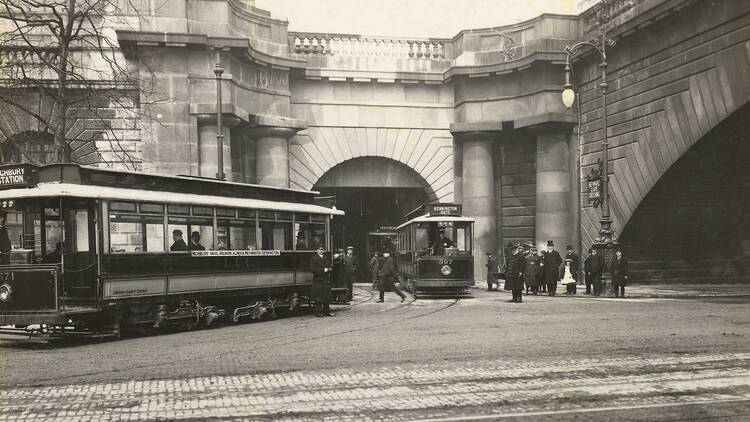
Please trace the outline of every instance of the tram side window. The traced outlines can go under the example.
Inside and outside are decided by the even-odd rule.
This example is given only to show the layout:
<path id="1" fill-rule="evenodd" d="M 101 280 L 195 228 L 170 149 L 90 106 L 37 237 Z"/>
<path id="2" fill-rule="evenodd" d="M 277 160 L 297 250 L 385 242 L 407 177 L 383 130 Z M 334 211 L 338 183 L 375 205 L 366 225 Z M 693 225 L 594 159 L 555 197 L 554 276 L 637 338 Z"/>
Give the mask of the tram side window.
<path id="1" fill-rule="evenodd" d="M 471 241 L 472 237 L 471 230 L 471 226 L 467 224 L 468 225 L 460 225 L 456 227 L 456 246 L 460 252 L 471 252 Z"/>
<path id="2" fill-rule="evenodd" d="M 114 213 L 110 215 L 109 233 L 110 245 L 110 251 L 114 253 L 164 252 L 164 234 L 163 219 L 156 216 L 133 215 Z"/>
<path id="3" fill-rule="evenodd" d="M 19 249 L 23 247 L 22 237 L 23 235 L 23 217 L 22 213 L 11 209 L 5 216 L 5 222 L 4 224 L 7 230 L 12 249 Z"/>
<path id="4" fill-rule="evenodd" d="M 253 250 L 257 249 L 256 234 L 256 225 L 254 220 L 219 220 L 217 228 L 218 249 L 241 250 Z"/>
<path id="5" fill-rule="evenodd" d="M 295 249 L 299 251 L 310 250 L 316 250 L 319 245 L 324 245 L 325 233 L 325 224 L 315 223 L 295 223 L 295 227 L 294 231 L 295 235 Z"/>
<path id="6" fill-rule="evenodd" d="M 416 251 L 420 251 L 424 252 L 429 249 L 429 229 L 427 224 L 421 223 L 415 228 L 414 237 L 414 247 Z"/>
<path id="7" fill-rule="evenodd" d="M 45 208 L 45 249 L 45 257 L 54 257 L 59 256 L 63 243 L 62 223 L 59 219 L 60 215 L 59 210 L 55 208 Z M 40 225 L 38 222 L 35 226 L 35 232 Z"/>
<path id="8" fill-rule="evenodd" d="M 70 209 L 68 212 L 67 224 L 68 236 L 68 243 L 74 252 L 89 252 L 89 246 L 88 215 L 88 210 L 84 209 Z"/>
<path id="9" fill-rule="evenodd" d="M 188 250 L 189 234 L 188 227 L 186 223 L 187 219 L 180 219 L 170 218 L 168 226 L 168 232 L 171 236 L 170 245 L 170 252 L 187 252 Z"/>
<path id="10" fill-rule="evenodd" d="M 216 245 L 214 245 L 212 220 L 198 221 L 191 220 L 189 229 L 190 231 L 190 237 L 188 243 L 188 250 L 212 250 L 216 249 Z"/>
<path id="11" fill-rule="evenodd" d="M 110 251 L 114 253 L 143 252 L 143 234 L 141 222 L 139 216 L 129 216 L 113 214 L 110 217 L 109 231 L 110 233 Z"/>
<path id="12" fill-rule="evenodd" d="M 259 223 L 261 238 L 261 249 L 268 250 L 292 250 L 292 233 L 293 229 L 292 222 L 271 221 L 261 220 Z"/>

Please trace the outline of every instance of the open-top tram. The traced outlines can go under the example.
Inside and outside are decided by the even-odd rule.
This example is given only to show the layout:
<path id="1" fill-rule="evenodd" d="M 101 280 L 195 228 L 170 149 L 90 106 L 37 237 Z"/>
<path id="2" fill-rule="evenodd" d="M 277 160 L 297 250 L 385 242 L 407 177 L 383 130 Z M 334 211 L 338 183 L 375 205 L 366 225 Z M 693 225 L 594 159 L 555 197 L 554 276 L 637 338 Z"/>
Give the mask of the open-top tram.
<path id="1" fill-rule="evenodd" d="M 315 192 L 260 186 L 184 176 L 165 176 L 108 170 L 66 164 L 37 167 L 21 164 L 0 167 L 0 216 L 4 216 L 4 227 L 0 229 L 0 326 L 39 327 L 53 331 L 69 325 L 80 331 L 119 333 L 121 326 L 135 328 L 210 325 L 224 315 L 236 322 L 243 318 L 261 318 L 281 307 L 294 308 L 308 297 L 312 278 L 308 263 L 318 245 L 330 246 L 330 219 L 344 212 L 313 204 Z"/>
<path id="2" fill-rule="evenodd" d="M 408 221 L 398 227 L 398 268 L 402 286 L 414 294 L 460 294 L 474 284 L 472 244 L 472 236 L 474 219 L 461 216 L 461 204 L 433 203 L 421 206 L 405 216 Z"/>

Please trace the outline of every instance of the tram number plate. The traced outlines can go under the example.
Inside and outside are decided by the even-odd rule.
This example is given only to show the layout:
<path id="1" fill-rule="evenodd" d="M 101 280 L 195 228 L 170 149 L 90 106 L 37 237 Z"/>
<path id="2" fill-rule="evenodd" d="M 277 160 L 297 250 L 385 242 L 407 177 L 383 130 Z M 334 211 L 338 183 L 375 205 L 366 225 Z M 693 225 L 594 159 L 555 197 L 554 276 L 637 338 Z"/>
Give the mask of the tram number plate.
<path id="1" fill-rule="evenodd" d="M 0 272 L 0 282 L 9 281 L 14 281 L 15 279 L 15 273 L 13 272 Z"/>
<path id="2" fill-rule="evenodd" d="M 452 259 L 441 259 L 440 262 L 441 265 L 448 265 L 452 264 Z"/>

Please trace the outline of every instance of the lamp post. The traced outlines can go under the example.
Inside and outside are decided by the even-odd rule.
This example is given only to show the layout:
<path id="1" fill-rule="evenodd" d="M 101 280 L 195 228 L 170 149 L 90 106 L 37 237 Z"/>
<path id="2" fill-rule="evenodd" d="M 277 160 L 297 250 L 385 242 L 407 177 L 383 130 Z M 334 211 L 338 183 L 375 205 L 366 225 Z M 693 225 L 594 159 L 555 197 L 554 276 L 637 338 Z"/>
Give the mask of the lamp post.
<path id="1" fill-rule="evenodd" d="M 217 141 L 217 159 L 218 171 L 215 177 L 220 180 L 225 180 L 225 175 L 223 169 L 223 149 L 224 137 L 222 125 L 222 88 L 221 83 L 224 70 L 220 62 L 220 54 L 219 52 L 221 47 L 216 46 L 216 63 L 213 70 L 216 78 L 217 103 L 216 108 L 217 133 L 216 137 Z"/>
<path id="2" fill-rule="evenodd" d="M 601 61 L 599 65 L 601 72 L 601 81 L 599 85 L 601 91 L 602 101 L 602 142 L 601 173 L 601 206 L 602 210 L 600 224 L 599 236 L 596 243 L 610 243 L 615 240 L 611 226 L 612 224 L 610 213 L 609 198 L 608 141 L 607 126 L 607 92 L 608 84 L 606 80 L 606 69 L 607 65 L 606 50 L 606 36 L 601 36 L 602 40 L 600 46 L 588 41 L 579 42 L 571 46 L 566 46 L 565 50 L 567 54 L 565 66 L 565 84 L 562 93 L 562 100 L 565 107 L 570 108 L 573 106 L 576 95 L 572 88 L 571 78 L 572 68 L 570 62 L 570 58 L 580 48 L 586 46 L 590 47 L 597 51 L 600 55 Z"/>
<path id="3" fill-rule="evenodd" d="M 606 35 L 605 21 L 608 17 L 607 2 L 603 2 L 599 11 L 599 25 L 600 31 L 596 40 L 590 41 L 582 41 L 565 47 L 566 56 L 565 69 L 565 82 L 562 93 L 562 100 L 565 108 L 571 108 L 575 102 L 576 94 L 572 88 L 571 77 L 572 70 L 571 63 L 571 57 L 581 48 L 588 47 L 596 51 L 600 57 L 599 67 L 601 71 L 601 80 L 599 84 L 602 100 L 602 155 L 599 161 L 600 169 L 592 169 L 592 175 L 588 177 L 589 183 L 589 200 L 593 202 L 594 207 L 601 203 L 601 215 L 598 236 L 595 240 L 593 247 L 599 250 L 605 260 L 605 271 L 612 259 L 615 251 L 619 244 L 613 232 L 609 200 L 609 178 L 608 151 L 607 96 L 608 84 L 606 79 L 607 59 L 606 48 L 614 45 L 614 41 L 608 39 Z M 599 183 L 600 197 L 592 198 L 592 181 Z"/>

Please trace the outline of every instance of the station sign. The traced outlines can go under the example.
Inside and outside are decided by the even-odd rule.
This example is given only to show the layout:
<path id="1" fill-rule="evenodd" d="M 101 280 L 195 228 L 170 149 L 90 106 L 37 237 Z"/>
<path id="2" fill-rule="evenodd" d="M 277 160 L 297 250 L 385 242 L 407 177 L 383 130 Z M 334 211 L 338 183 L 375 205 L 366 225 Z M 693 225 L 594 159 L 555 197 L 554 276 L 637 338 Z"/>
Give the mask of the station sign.
<path id="1" fill-rule="evenodd" d="M 427 204 L 427 214 L 431 216 L 461 216 L 462 206 L 459 204 Z"/>
<path id="2" fill-rule="evenodd" d="M 28 164 L 15 164 L 17 165 L 0 166 L 0 188 L 28 187 L 37 184 L 37 168 Z"/>

